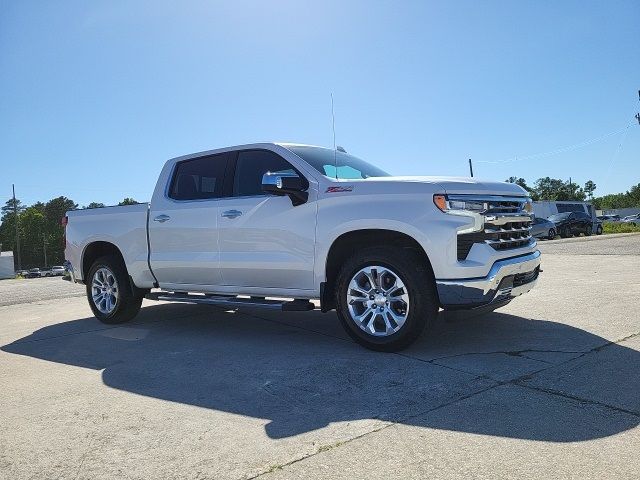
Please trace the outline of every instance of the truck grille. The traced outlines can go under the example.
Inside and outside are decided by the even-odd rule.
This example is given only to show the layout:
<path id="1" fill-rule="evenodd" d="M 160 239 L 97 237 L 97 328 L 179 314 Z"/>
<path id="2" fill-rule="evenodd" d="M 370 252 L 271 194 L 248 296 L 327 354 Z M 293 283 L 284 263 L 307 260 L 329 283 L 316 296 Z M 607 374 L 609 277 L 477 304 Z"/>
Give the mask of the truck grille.
<path id="1" fill-rule="evenodd" d="M 471 200 L 484 203 L 484 209 L 481 213 L 484 218 L 484 231 L 459 234 L 457 238 L 457 254 L 458 260 L 466 259 L 473 245 L 477 243 L 484 243 L 499 251 L 520 248 L 530 245 L 533 241 L 530 232 L 531 216 L 524 209 L 526 199 L 518 197 L 475 197 Z M 468 195 L 466 199 L 472 199 Z"/>

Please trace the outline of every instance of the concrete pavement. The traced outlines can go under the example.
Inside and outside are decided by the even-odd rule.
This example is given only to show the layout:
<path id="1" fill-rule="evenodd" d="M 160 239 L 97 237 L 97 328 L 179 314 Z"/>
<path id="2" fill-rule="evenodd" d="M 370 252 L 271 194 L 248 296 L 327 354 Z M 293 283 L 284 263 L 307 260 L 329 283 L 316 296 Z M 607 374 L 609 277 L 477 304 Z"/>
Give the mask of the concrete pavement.
<path id="1" fill-rule="evenodd" d="M 134 322 L 120 326 L 105 326 L 93 319 L 85 299 L 72 297 L 0 306 L 0 474 L 1 478 L 362 478 L 640 478 L 640 316 L 637 308 L 640 286 L 640 236 L 624 237 L 622 254 L 594 254 L 593 242 L 604 242 L 602 252 L 620 249 L 620 237 L 594 237 L 577 242 L 540 242 L 544 272 L 535 290 L 495 313 L 479 317 L 443 315 L 432 333 L 401 354 L 379 354 L 359 348 L 345 336 L 334 314 L 277 312 L 248 309 L 227 311 L 201 306 L 148 303 Z M 0 305 L 8 292 L 0 281 Z"/>

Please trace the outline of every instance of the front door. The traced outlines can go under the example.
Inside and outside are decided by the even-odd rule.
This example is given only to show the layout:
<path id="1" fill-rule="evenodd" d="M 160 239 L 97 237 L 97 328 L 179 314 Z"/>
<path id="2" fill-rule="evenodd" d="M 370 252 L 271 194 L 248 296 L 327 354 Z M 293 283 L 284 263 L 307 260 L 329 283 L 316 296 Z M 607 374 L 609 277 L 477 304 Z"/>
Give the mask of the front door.
<path id="1" fill-rule="evenodd" d="M 294 208 L 289 197 L 268 195 L 261 190 L 262 178 L 266 172 L 296 174 L 301 175 L 291 164 L 274 152 L 267 150 L 247 150 L 238 152 L 233 179 L 232 196 L 220 200 L 218 225 L 220 253 L 220 269 L 224 285 L 247 287 L 295 289 L 313 289 L 314 254 L 316 219 L 316 194 L 310 191 L 309 201 Z"/>

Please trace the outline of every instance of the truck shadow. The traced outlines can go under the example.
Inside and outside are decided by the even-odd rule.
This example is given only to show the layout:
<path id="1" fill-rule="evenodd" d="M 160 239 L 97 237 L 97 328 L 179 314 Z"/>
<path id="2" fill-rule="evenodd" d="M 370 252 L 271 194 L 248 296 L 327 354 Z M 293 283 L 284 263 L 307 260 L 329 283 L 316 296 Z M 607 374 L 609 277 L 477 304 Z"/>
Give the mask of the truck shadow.
<path id="1" fill-rule="evenodd" d="M 200 306 L 182 305 L 159 305 L 144 308 L 134 323 L 114 327 L 104 326 L 91 317 L 48 326 L 1 348 L 5 352 L 102 371 L 102 381 L 109 387 L 145 396 L 269 420 L 265 428 L 270 438 L 283 438 L 315 430 L 334 422 L 379 419 L 432 428 L 524 439 L 559 442 L 585 441 L 616 434 L 635 427 L 639 424 L 640 352 L 615 344 L 600 348 L 607 343 L 605 339 L 565 324 L 496 313 L 478 319 L 441 323 L 433 334 L 402 354 L 371 353 L 348 340 L 308 332 L 295 326 Z M 305 326 L 332 331 L 338 321 L 334 316 L 314 312 L 304 316 Z"/>

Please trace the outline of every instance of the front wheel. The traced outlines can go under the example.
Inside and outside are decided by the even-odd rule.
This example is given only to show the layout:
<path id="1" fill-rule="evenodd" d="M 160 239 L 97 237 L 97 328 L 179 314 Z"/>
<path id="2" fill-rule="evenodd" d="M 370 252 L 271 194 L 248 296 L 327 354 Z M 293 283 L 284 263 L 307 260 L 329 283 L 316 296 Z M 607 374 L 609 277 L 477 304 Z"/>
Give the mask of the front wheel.
<path id="1" fill-rule="evenodd" d="M 592 226 L 590 225 L 588 225 L 585 230 L 585 236 L 591 236 L 593 232 L 592 231 Z"/>
<path id="2" fill-rule="evenodd" d="M 598 225 L 596 230 L 596 234 L 599 235 L 601 235 L 603 233 L 603 229 L 601 225 Z"/>
<path id="3" fill-rule="evenodd" d="M 126 322 L 134 318 L 141 309 L 142 297 L 134 295 L 130 286 L 126 269 L 121 259 L 116 256 L 105 256 L 96 260 L 89 270 L 86 282 L 87 297 L 91 308 L 96 318 L 101 322 L 107 324 L 117 324 Z"/>
<path id="4" fill-rule="evenodd" d="M 548 232 L 548 238 L 549 240 L 553 240 L 555 238 L 556 234 L 555 230 L 552 227 Z"/>
<path id="5" fill-rule="evenodd" d="M 420 257 L 410 250 L 386 247 L 369 247 L 357 252 L 344 264 L 337 277 L 336 294 L 336 303 L 338 316 L 343 326 L 352 339 L 363 346 L 373 350 L 391 352 L 404 349 L 416 340 L 427 327 L 433 325 L 438 313 L 438 305 L 434 279 L 428 267 Z"/>

